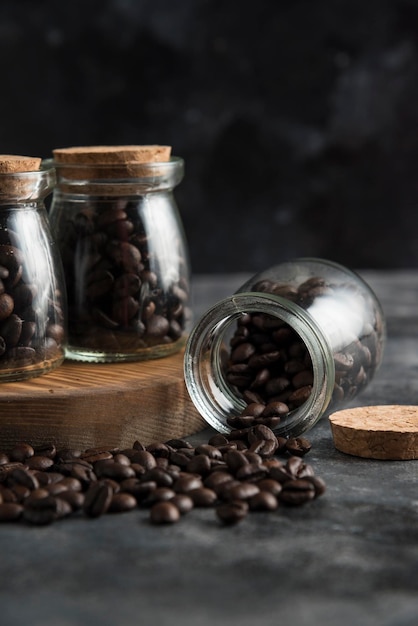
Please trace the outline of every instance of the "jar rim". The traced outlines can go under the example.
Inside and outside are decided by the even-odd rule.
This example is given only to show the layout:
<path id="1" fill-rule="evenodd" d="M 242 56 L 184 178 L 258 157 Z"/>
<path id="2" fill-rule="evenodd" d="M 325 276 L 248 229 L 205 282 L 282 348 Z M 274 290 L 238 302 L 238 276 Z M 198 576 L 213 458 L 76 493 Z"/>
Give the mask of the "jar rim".
<path id="1" fill-rule="evenodd" d="M 75 173 L 78 173 L 81 181 L 84 178 L 91 179 L 91 173 L 97 173 L 99 179 L 108 177 L 114 179 L 119 177 L 123 180 L 127 178 L 147 178 L 151 176 L 163 176 L 173 172 L 182 167 L 184 163 L 184 159 L 177 156 L 171 156 L 169 161 L 153 162 L 147 162 L 129 161 L 113 163 L 93 163 L 89 162 L 69 163 L 60 162 L 53 158 L 42 160 L 46 166 L 55 168 L 58 174 L 65 177 L 65 172 L 71 171 L 71 179 L 76 179 Z"/>
<path id="2" fill-rule="evenodd" d="M 180 183 L 184 175 L 184 160 L 180 157 L 172 156 L 169 161 L 144 163 L 128 161 L 124 163 L 104 164 L 79 163 L 75 164 L 69 163 L 60 163 L 53 159 L 48 159 L 44 161 L 45 166 L 53 167 L 56 171 L 57 181 L 57 189 L 65 193 L 76 194 L 101 195 L 105 193 L 111 195 L 134 195 L 146 193 L 150 191 L 170 190 Z"/>
<path id="3" fill-rule="evenodd" d="M 335 369 L 331 346 L 327 337 L 315 320 L 298 305 L 280 296 L 258 292 L 239 292 L 218 302 L 207 311 L 190 333 L 186 347 L 184 359 L 184 378 L 191 399 L 204 419 L 220 432 L 229 433 L 232 429 L 226 422 L 226 416 L 240 413 L 245 406 L 244 400 L 233 394 L 230 386 L 224 382 L 220 370 L 219 355 L 221 342 L 228 328 L 243 314 L 259 312 L 281 319 L 292 327 L 304 343 L 311 357 L 313 368 L 313 379 L 312 392 L 303 405 L 293 411 L 274 429 L 277 434 L 297 436 L 312 427 L 324 413 L 331 401 Z M 217 374 L 217 382 L 211 380 L 211 374 L 214 370 Z"/>

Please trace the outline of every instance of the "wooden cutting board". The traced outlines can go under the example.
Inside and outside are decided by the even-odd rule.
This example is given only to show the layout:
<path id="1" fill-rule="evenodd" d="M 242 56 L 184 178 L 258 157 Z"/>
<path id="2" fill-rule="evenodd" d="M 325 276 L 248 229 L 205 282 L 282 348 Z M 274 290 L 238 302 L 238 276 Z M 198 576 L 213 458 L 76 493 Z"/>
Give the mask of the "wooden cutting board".
<path id="1" fill-rule="evenodd" d="M 39 377 L 17 382 L 0 384 L 0 450 L 9 451 L 17 442 L 24 441 L 34 446 L 53 442 L 58 448 L 69 447 L 83 450 L 98 446 L 127 448 L 137 439 L 146 444 L 189 435 L 202 429 L 207 425 L 190 400 L 183 378 L 183 352 L 168 357 L 140 362 L 105 364 L 95 364 L 66 361 L 54 371 Z"/>

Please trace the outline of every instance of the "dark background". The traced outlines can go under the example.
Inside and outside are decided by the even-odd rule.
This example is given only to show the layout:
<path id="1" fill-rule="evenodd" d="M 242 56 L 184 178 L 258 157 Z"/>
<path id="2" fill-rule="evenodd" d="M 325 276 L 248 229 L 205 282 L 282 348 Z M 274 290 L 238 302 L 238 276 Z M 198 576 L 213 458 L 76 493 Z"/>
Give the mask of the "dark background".
<path id="1" fill-rule="evenodd" d="M 0 152 L 49 157 L 53 148 L 74 145 L 156 143 L 173 145 L 173 153 L 186 159 L 186 178 L 175 191 L 189 243 L 194 272 L 257 271 L 291 256 L 320 255 L 356 268 L 418 267 L 418 2 L 414 0 L 94 0 L 55 1 L 51 0 L 1 0 L 0 11 Z"/>

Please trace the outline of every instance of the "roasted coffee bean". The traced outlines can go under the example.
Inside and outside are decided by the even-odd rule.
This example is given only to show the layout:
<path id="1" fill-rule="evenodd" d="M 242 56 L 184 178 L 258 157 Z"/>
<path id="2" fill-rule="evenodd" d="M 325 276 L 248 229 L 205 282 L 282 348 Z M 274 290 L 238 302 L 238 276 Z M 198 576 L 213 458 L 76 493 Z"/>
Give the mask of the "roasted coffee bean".
<path id="1" fill-rule="evenodd" d="M 55 496 L 62 493 L 63 492 L 68 490 L 68 489 L 65 484 L 64 485 L 62 482 L 52 483 L 43 487 L 44 490 L 51 495 Z"/>
<path id="2" fill-rule="evenodd" d="M 206 478 L 204 480 L 204 486 L 212 489 L 216 492 L 218 492 L 221 486 L 225 486 L 225 484 L 229 483 L 235 479 L 232 474 L 220 470 L 215 472 L 211 474 Z"/>
<path id="3" fill-rule="evenodd" d="M 225 461 L 228 468 L 231 472 L 235 474 L 242 466 L 247 464 L 250 462 L 248 458 L 244 452 L 236 450 L 229 450 L 224 456 Z"/>
<path id="4" fill-rule="evenodd" d="M 46 471 L 34 471 L 34 475 L 37 479 L 40 485 L 45 485 L 60 481 L 64 479 L 64 475 L 58 472 L 44 470 Z"/>
<path id="5" fill-rule="evenodd" d="M 197 454 L 188 460 L 186 467 L 187 472 L 200 474 L 201 476 L 205 476 L 209 471 L 211 467 L 211 460 L 209 456 L 205 454 Z"/>
<path id="6" fill-rule="evenodd" d="M 145 470 L 149 470 L 156 467 L 156 460 L 154 456 L 149 452 L 145 450 L 137 450 L 131 458 L 131 463 L 137 463 L 142 466 L 143 466 Z"/>
<path id="7" fill-rule="evenodd" d="M 35 470 L 42 471 L 51 467 L 54 463 L 53 459 L 46 456 L 35 455 L 25 459 L 25 463 L 30 469 Z"/>
<path id="8" fill-rule="evenodd" d="M 307 480 L 313 484 L 315 491 L 315 497 L 318 497 L 326 492 L 326 485 L 322 478 L 319 477 L 314 475 L 309 475 L 311 476 L 305 476 L 304 479 Z"/>
<path id="9" fill-rule="evenodd" d="M 228 439 L 225 435 L 218 433 L 214 435 L 208 440 L 208 444 L 217 447 L 218 447 L 222 446 L 230 442 L 229 441 Z"/>
<path id="10" fill-rule="evenodd" d="M 154 481 L 159 487 L 171 487 L 173 484 L 173 479 L 168 472 L 164 471 L 162 468 L 156 467 L 149 470 L 144 473 L 140 479 L 144 482 Z"/>
<path id="11" fill-rule="evenodd" d="M 173 488 L 176 493 L 188 493 L 192 490 L 203 487 L 202 479 L 198 476 L 193 474 L 183 474 L 176 479 L 173 484 Z"/>
<path id="12" fill-rule="evenodd" d="M 220 451 L 219 451 L 217 447 L 209 445 L 210 444 L 202 444 L 196 447 L 196 454 L 205 454 L 211 459 L 215 459 L 220 460 L 222 459 L 222 455 Z"/>
<path id="13" fill-rule="evenodd" d="M 29 498 L 24 502 L 23 516 L 24 520 L 32 524 L 39 525 L 46 525 L 52 523 L 57 517 L 57 499 L 50 495 L 39 498 Z"/>
<path id="14" fill-rule="evenodd" d="M 55 445 L 51 444 L 48 444 L 44 445 L 37 445 L 34 450 L 35 455 L 45 457 L 52 459 L 55 459 L 57 452 Z"/>
<path id="15" fill-rule="evenodd" d="M 2 485 L 0 485 L 0 490 L 1 498 L 3 502 L 17 502 L 18 500 L 17 496 L 13 491 L 13 490 Z"/>
<path id="16" fill-rule="evenodd" d="M 101 478 L 109 478 L 117 480 L 117 481 L 126 479 L 131 478 L 136 476 L 135 472 L 130 465 L 123 464 L 112 460 L 108 462 L 102 462 L 98 468 L 99 462 L 94 465 L 94 469 L 97 476 Z"/>
<path id="17" fill-rule="evenodd" d="M 13 484 L 12 486 L 11 484 L 11 489 L 15 494 L 18 502 L 22 502 L 27 499 L 31 492 L 29 488 L 23 485 L 17 484 Z"/>
<path id="18" fill-rule="evenodd" d="M 239 468 L 235 475 L 238 480 L 245 481 L 258 481 L 268 475 L 268 468 L 264 465 L 257 463 L 249 463 Z"/>
<path id="19" fill-rule="evenodd" d="M 216 507 L 216 514 L 219 519 L 225 524 L 231 525 L 239 522 L 247 516 L 249 508 L 248 503 L 242 500 L 234 500 L 229 502 L 221 504 Z"/>
<path id="20" fill-rule="evenodd" d="M 81 458 L 89 463 L 93 464 L 101 460 L 113 460 L 113 455 L 108 451 L 98 451 L 96 452 L 90 451 L 81 455 L 80 459 Z"/>
<path id="21" fill-rule="evenodd" d="M 265 492 L 267 491 L 271 493 L 276 496 L 280 493 L 282 489 L 282 485 L 277 481 L 271 478 L 263 478 L 257 481 L 257 485 L 261 491 Z"/>
<path id="22" fill-rule="evenodd" d="M 23 506 L 16 502 L 0 502 L 0 522 L 7 522 L 19 520 L 22 515 L 23 511 Z"/>
<path id="23" fill-rule="evenodd" d="M 8 462 L 0 465 L 0 483 L 5 482 L 7 479 L 10 473 L 16 468 L 27 468 L 27 466 L 22 463 L 18 462 Z"/>
<path id="24" fill-rule="evenodd" d="M 96 475 L 93 470 L 87 467 L 82 466 L 77 463 L 73 465 L 71 472 L 71 477 L 76 478 L 84 486 L 82 487 L 88 488 L 90 484 L 96 481 L 97 479 Z"/>
<path id="25" fill-rule="evenodd" d="M 79 459 L 82 453 L 82 451 L 81 450 L 73 449 L 65 448 L 67 449 L 61 449 L 57 451 L 56 456 L 56 460 L 60 462 L 71 461 L 77 459 Z"/>
<path id="26" fill-rule="evenodd" d="M 6 293 L 2 293 L 0 296 L 0 321 L 5 320 L 12 314 L 14 307 L 14 302 L 12 297 Z"/>
<path id="27" fill-rule="evenodd" d="M 81 510 L 84 504 L 85 496 L 83 493 L 70 490 L 65 490 L 60 495 L 60 499 L 66 501 L 71 507 L 73 511 Z"/>
<path id="28" fill-rule="evenodd" d="M 124 492 L 119 492 L 121 493 L 113 494 L 108 511 L 114 513 L 126 512 L 136 508 L 137 504 L 136 498 L 132 495 L 128 493 Z"/>
<path id="29" fill-rule="evenodd" d="M 179 510 L 176 505 L 171 502 L 158 502 L 151 507 L 150 514 L 150 519 L 151 523 L 156 524 L 171 524 L 179 521 L 181 515 Z"/>
<path id="30" fill-rule="evenodd" d="M 186 494 L 183 493 L 175 495 L 175 496 L 169 501 L 177 507 L 179 511 L 182 515 L 191 511 L 194 507 L 194 502 L 192 498 Z"/>
<path id="31" fill-rule="evenodd" d="M 249 451 L 256 453 L 264 458 L 268 458 L 274 453 L 277 448 L 277 440 L 265 440 L 259 439 L 250 444 Z"/>
<path id="32" fill-rule="evenodd" d="M 39 482 L 35 475 L 29 471 L 21 468 L 14 468 L 10 473 L 8 477 L 8 483 L 20 485 L 26 487 L 31 490 L 37 489 L 39 486 Z"/>
<path id="33" fill-rule="evenodd" d="M 190 490 L 187 493 L 192 500 L 195 507 L 211 507 L 218 499 L 217 495 L 215 491 L 207 487 L 201 487 Z"/>
<path id="34" fill-rule="evenodd" d="M 98 481 L 89 486 L 84 498 L 83 509 L 84 513 L 90 517 L 98 517 L 106 513 L 110 506 L 113 496 L 113 492 L 110 486 L 104 482 Z"/>
<path id="35" fill-rule="evenodd" d="M 278 508 L 278 501 L 275 495 L 270 491 L 265 490 L 261 490 L 256 494 L 249 499 L 248 502 L 250 510 L 255 511 L 272 511 Z"/>
<path id="36" fill-rule="evenodd" d="M 222 498 L 226 500 L 247 500 L 256 494 L 260 491 L 259 487 L 255 483 L 247 482 L 242 482 L 238 481 L 238 484 L 229 485 L 231 486 L 226 485 L 222 492 Z"/>
<path id="37" fill-rule="evenodd" d="M 311 444 L 306 438 L 302 437 L 297 437 L 295 438 L 290 438 L 287 440 L 285 445 L 286 449 L 290 454 L 298 456 L 303 456 L 309 452 L 311 448 Z"/>
<path id="38" fill-rule="evenodd" d="M 295 479 L 297 480 L 288 481 L 283 484 L 283 488 L 278 497 L 281 502 L 291 505 L 301 505 L 315 497 L 315 488 L 311 481 L 304 479 Z"/>
<path id="39" fill-rule="evenodd" d="M 152 506 L 154 503 L 171 500 L 176 494 L 174 490 L 168 487 L 157 487 L 156 489 L 150 492 L 146 499 L 143 500 L 142 503 L 145 506 Z"/>
<path id="40" fill-rule="evenodd" d="M 56 482 L 58 482 L 67 489 L 74 491 L 81 491 L 82 489 L 82 484 L 77 478 L 70 476 L 66 477 L 63 477 L 62 480 Z"/>
<path id="41" fill-rule="evenodd" d="M 11 461 L 15 461 L 23 463 L 25 462 L 25 460 L 31 457 L 35 454 L 33 447 L 28 444 L 24 443 L 20 443 L 13 448 L 9 456 Z"/>
<path id="42" fill-rule="evenodd" d="M 155 458 L 169 458 L 170 454 L 170 449 L 168 445 L 164 443 L 160 442 L 162 443 L 153 443 L 148 446 L 147 447 L 147 451 L 151 453 Z"/>

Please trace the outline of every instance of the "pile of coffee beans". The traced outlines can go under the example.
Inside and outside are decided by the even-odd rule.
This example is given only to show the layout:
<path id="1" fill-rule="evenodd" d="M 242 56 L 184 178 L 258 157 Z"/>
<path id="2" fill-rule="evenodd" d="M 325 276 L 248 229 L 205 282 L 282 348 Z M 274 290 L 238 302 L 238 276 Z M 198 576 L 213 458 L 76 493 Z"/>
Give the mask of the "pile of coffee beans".
<path id="1" fill-rule="evenodd" d="M 0 228 L 0 371 L 21 369 L 45 362 L 49 363 L 63 359 L 63 348 L 62 343 L 65 337 L 62 304 L 62 294 L 50 292 L 55 277 L 51 277 L 51 283 L 45 282 L 44 276 L 41 284 L 23 251 L 24 244 L 19 242 L 19 235 L 10 228 Z"/>
<path id="2" fill-rule="evenodd" d="M 86 202 L 80 210 L 74 211 L 74 204 L 64 201 L 56 210 L 69 217 L 64 226 L 60 225 L 56 236 L 60 246 L 68 290 L 69 340 L 70 346 L 111 353 L 131 353 L 155 346 L 173 344 L 184 338 L 184 331 L 190 317 L 188 309 L 189 290 L 187 261 L 183 258 L 181 242 L 171 241 L 169 249 L 156 248 L 154 239 L 159 237 L 159 233 L 149 232 L 151 227 L 142 220 L 142 199 L 131 201 L 118 199 Z M 158 258 L 162 252 L 169 258 Z"/>
<path id="3" fill-rule="evenodd" d="M 311 358 L 305 345 L 294 329 L 281 319 L 267 314 L 257 312 L 242 315 L 239 319 L 233 336 L 230 341 L 230 348 L 225 367 L 225 377 L 228 383 L 237 389 L 247 404 L 241 415 L 228 417 L 228 424 L 234 429 L 262 423 L 272 428 L 276 427 L 289 413 L 304 404 L 312 392 L 313 370 Z M 370 324 L 365 326 L 363 336 L 353 341 L 352 337 L 347 345 L 333 355 L 335 367 L 335 381 L 332 402 L 340 403 L 352 399 L 368 382 L 373 375 L 378 363 L 378 343 L 377 330 Z M 320 277 L 314 277 L 305 281 L 297 287 L 266 280 L 257 283 L 253 286 L 252 291 L 275 294 L 287 299 L 306 310 L 319 298 L 326 296 L 332 298 L 334 293 L 346 286 L 334 286 Z"/>
<path id="4" fill-rule="evenodd" d="M 106 449 L 96 448 L 83 451 L 68 449 L 57 450 L 52 444 L 37 449 L 26 443 L 20 443 L 7 454 L 0 452 L 0 522 L 17 521 L 38 525 L 44 525 L 72 515 L 84 515 L 93 519 L 107 513 L 118 513 L 140 508 L 148 510 L 150 524 L 168 524 L 176 522 L 194 508 L 212 508 L 221 524 L 231 524 L 241 521 L 250 511 L 275 511 L 280 505 L 295 506 L 308 503 L 325 492 L 324 481 L 315 475 L 312 466 L 306 463 L 302 457 L 310 450 L 310 442 L 304 438 L 286 439 L 275 435 L 273 431 L 263 424 L 244 429 L 237 429 L 226 435 L 216 434 L 206 443 L 194 446 L 185 439 L 175 439 L 146 446 L 137 441 L 128 449 Z"/>

